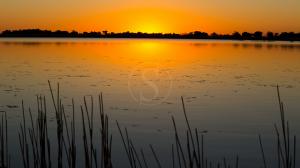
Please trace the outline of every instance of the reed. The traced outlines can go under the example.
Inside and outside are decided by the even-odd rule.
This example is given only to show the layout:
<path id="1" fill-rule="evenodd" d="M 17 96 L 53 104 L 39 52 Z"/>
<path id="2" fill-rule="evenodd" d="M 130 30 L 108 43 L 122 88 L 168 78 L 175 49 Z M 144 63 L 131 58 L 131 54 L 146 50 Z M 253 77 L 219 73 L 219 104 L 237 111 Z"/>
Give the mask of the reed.
<path id="1" fill-rule="evenodd" d="M 25 111 L 23 101 L 22 104 L 23 120 L 23 124 L 20 124 L 19 141 L 23 163 L 24 168 L 29 168 L 33 167 L 36 168 L 41 167 L 50 168 L 52 164 L 50 142 L 48 134 L 47 113 L 46 101 L 45 97 L 37 96 L 37 117 L 35 121 L 34 121 L 30 107 L 28 110 L 30 115 L 30 120 L 31 126 L 27 128 L 25 116 Z"/>
<path id="2" fill-rule="evenodd" d="M 22 116 L 23 121 L 20 125 L 19 138 L 19 144 L 24 168 L 30 168 L 32 167 L 37 168 L 66 167 L 73 168 L 77 167 L 77 151 L 75 123 L 75 104 L 72 98 L 72 117 L 71 121 L 68 121 L 63 103 L 60 97 L 59 84 L 57 86 L 57 91 L 56 96 L 49 80 L 48 82 L 50 91 L 55 114 L 56 124 L 56 141 L 50 141 L 48 133 L 48 122 L 47 115 L 46 98 L 42 96 L 37 96 L 37 118 L 34 119 L 31 108 L 28 108 L 30 122 L 28 127 L 26 124 L 27 120 L 26 118 L 24 104 L 22 100 Z M 85 167 L 90 168 L 97 167 L 106 168 L 112 168 L 111 154 L 112 142 L 112 135 L 109 131 L 108 122 L 109 122 L 107 114 L 104 113 L 102 93 L 99 96 L 99 110 L 101 127 L 99 132 L 101 139 L 100 146 L 101 150 L 100 161 L 100 166 L 96 150 L 94 138 L 94 101 L 92 96 L 90 100 L 90 108 L 88 108 L 88 103 L 85 96 L 84 99 L 84 105 L 81 106 L 83 143 L 85 163 Z M 53 159 L 51 156 L 51 145 L 57 146 L 57 165 L 53 166 Z M 63 157 L 66 157 L 67 163 L 65 166 Z M 3 141 L 4 145 L 8 141 Z"/>
<path id="3" fill-rule="evenodd" d="M 76 155 L 75 134 L 75 128 L 74 124 L 75 120 L 75 115 L 74 113 L 75 109 L 74 105 L 74 101 L 72 98 L 72 117 L 73 115 L 70 125 L 70 129 L 68 126 L 68 121 L 65 113 L 65 109 L 61 99 L 60 96 L 60 88 L 58 83 L 57 86 L 57 94 L 55 97 L 50 81 L 48 81 L 49 88 L 55 113 L 56 124 L 57 146 L 57 167 L 61 167 L 60 168 L 64 167 L 63 160 L 63 151 L 65 151 L 67 162 L 68 168 L 72 168 L 76 166 Z M 66 135 L 64 135 L 64 127 L 65 125 Z"/>
<path id="4" fill-rule="evenodd" d="M 104 111 L 104 106 L 102 93 L 98 95 L 99 116 L 100 130 L 95 129 L 94 122 L 98 122 L 95 111 L 94 98 L 90 96 L 83 97 L 83 104 L 80 106 L 82 130 L 78 131 L 75 126 L 75 103 L 72 98 L 72 110 L 70 119 L 68 119 L 60 94 L 59 84 L 57 84 L 56 95 L 49 80 L 48 81 L 54 111 L 49 111 L 47 105 L 45 96 L 39 95 L 36 97 L 37 111 L 35 112 L 29 107 L 27 111 L 22 100 L 22 119 L 19 130 L 19 144 L 22 161 L 24 168 L 50 168 L 55 167 L 59 168 L 66 167 L 72 168 L 81 167 L 78 163 L 78 158 L 84 158 L 84 163 L 83 167 L 90 168 L 112 168 L 114 164 L 112 160 L 112 134 L 110 131 L 108 115 Z M 208 157 L 206 143 L 205 134 L 192 127 L 188 118 L 188 114 L 183 97 L 181 97 L 182 109 L 185 125 L 185 132 L 179 132 L 177 126 L 174 115 L 171 118 L 174 134 L 174 141 L 171 147 L 172 168 L 239 168 L 240 164 L 240 157 L 238 154 L 232 162 L 225 157 L 219 161 L 213 161 Z M 281 98 L 278 85 L 277 88 L 277 93 L 280 115 L 280 126 L 274 125 L 276 145 L 274 149 L 277 150 L 275 160 L 278 168 L 296 168 L 296 145 L 297 140 L 295 135 L 291 137 L 291 132 L 289 123 L 286 119 L 284 105 Z M 148 168 L 154 165 L 158 168 L 164 167 L 158 152 L 156 152 L 152 144 L 148 144 L 153 157 L 146 156 L 143 149 L 138 150 L 126 127 L 122 128 L 116 120 L 116 125 L 119 132 L 130 168 Z M 10 168 L 10 159 L 8 151 L 7 122 L 7 116 L 6 112 L 1 112 L 0 135 L 0 168 Z M 55 114 L 56 123 L 56 140 L 54 141 L 49 137 L 48 122 L 48 116 L 49 112 Z M 264 149 L 262 136 L 258 135 L 258 140 L 264 168 L 270 167 L 268 164 Z M 77 154 L 78 147 L 82 148 L 84 152 L 79 155 Z M 76 134 L 82 135 L 82 139 L 76 139 Z M 82 142 L 83 146 L 78 146 L 78 141 Z M 100 139 L 96 139 L 96 135 L 100 135 Z"/>
<path id="5" fill-rule="evenodd" d="M 265 168 L 267 168 L 266 160 L 263 146 L 261 138 L 261 135 L 257 136 L 259 137 L 259 142 L 262 156 L 264 167 Z"/>
<path id="6" fill-rule="evenodd" d="M 84 107 L 82 106 L 81 105 L 82 122 L 83 136 L 85 161 L 85 167 L 88 168 L 92 168 L 94 163 L 96 167 L 98 166 L 97 163 L 96 154 L 97 156 L 96 149 L 94 148 L 93 139 L 94 132 L 93 121 L 94 120 L 93 113 L 93 97 L 91 97 L 91 105 L 90 109 L 88 109 L 87 104 L 86 97 L 84 97 Z M 85 119 L 85 115 L 86 117 L 88 119 Z M 87 121 L 87 126 L 86 124 Z"/>
<path id="7" fill-rule="evenodd" d="M 68 126 L 69 121 L 68 120 L 64 111 L 63 112 L 64 121 L 65 124 L 66 136 L 67 134 L 66 139 L 63 135 L 63 141 L 65 152 L 67 158 L 68 166 L 70 168 L 75 168 L 76 166 L 76 146 L 75 129 L 75 110 L 74 99 L 72 99 L 72 119 L 70 123 L 70 129 Z M 66 140 L 67 138 L 67 144 L 66 142 L 65 138 Z"/>
<path id="8" fill-rule="evenodd" d="M 101 168 L 111 168 L 113 167 L 112 162 L 112 140 L 112 134 L 109 132 L 108 115 L 104 113 L 104 111 L 103 98 L 102 93 L 98 96 L 99 108 L 100 118 L 101 126 L 100 130 L 101 142 Z"/>
<path id="9" fill-rule="evenodd" d="M 281 132 L 280 132 L 275 123 L 275 128 L 277 141 L 278 143 L 277 148 L 278 154 L 277 158 L 282 158 L 278 160 L 278 167 L 282 166 L 284 168 L 295 168 L 296 166 L 296 135 L 294 135 L 293 142 L 292 141 L 290 134 L 290 129 L 289 122 L 290 121 L 286 120 L 285 113 L 285 109 L 284 104 L 281 98 L 279 86 L 277 84 L 277 93 L 279 108 L 280 112 L 281 126 Z"/>
<path id="10" fill-rule="evenodd" d="M 278 85 L 277 84 L 276 90 L 277 88 L 277 95 L 279 108 L 280 116 L 280 125 L 281 129 L 278 128 L 277 124 L 274 124 L 276 139 L 277 144 L 275 148 L 277 152 L 276 161 L 277 159 L 277 167 L 280 168 L 296 168 L 296 135 L 293 136 L 293 139 L 290 134 L 290 129 L 289 122 L 290 121 L 286 120 L 285 113 L 285 109 L 284 104 L 281 98 L 280 89 Z M 266 158 L 264 152 L 262 144 L 261 136 L 259 134 L 259 141 L 262 155 L 263 165 L 264 163 L 264 168 L 267 168 Z"/>
<path id="11" fill-rule="evenodd" d="M 205 144 L 204 142 L 205 136 L 202 132 L 199 136 L 199 132 L 197 128 L 194 128 L 194 132 L 189 121 L 183 97 L 181 97 L 181 101 L 183 110 L 182 110 L 184 115 L 186 127 L 185 135 L 185 139 L 181 138 L 179 133 L 177 127 L 174 116 L 171 117 L 173 125 L 174 132 L 175 148 L 173 144 L 172 147 L 172 157 L 173 167 L 186 168 L 215 168 L 213 167 L 222 168 L 234 167 L 237 168 L 239 167 L 239 158 L 238 154 L 234 163 L 228 163 L 227 159 L 223 157 L 223 164 L 220 164 L 220 162 L 210 161 L 207 155 L 205 148 Z M 176 155 L 175 153 L 176 150 Z M 177 160 L 177 165 L 176 163 Z"/>
<path id="12" fill-rule="evenodd" d="M 8 151 L 8 139 L 7 130 L 8 132 L 7 125 L 7 113 L 4 111 L 0 111 L 1 115 L 0 132 L 0 168 L 9 168 L 10 166 L 10 157 Z"/>
<path id="13" fill-rule="evenodd" d="M 99 111 L 100 119 L 100 149 L 100 165 L 98 162 L 97 151 L 95 146 L 94 135 L 94 100 L 92 96 L 90 98 L 90 108 L 88 108 L 88 104 L 85 96 L 84 99 L 84 106 L 81 106 L 82 124 L 83 133 L 84 153 L 85 163 L 85 167 L 89 168 L 96 167 L 96 168 L 100 166 L 102 168 L 113 168 L 111 152 L 112 150 L 112 135 L 109 131 L 109 122 L 107 114 L 105 114 L 104 109 L 102 93 L 98 96 Z"/>
<path id="14" fill-rule="evenodd" d="M 129 136 L 128 133 L 127 128 L 124 129 L 126 137 L 124 135 L 123 131 L 122 131 L 120 126 L 117 120 L 116 123 L 116 124 L 118 128 L 123 144 L 123 146 L 125 150 L 127 157 L 128 160 L 131 168 L 136 168 L 137 166 L 137 159 L 139 163 L 141 163 L 137 154 L 132 151 L 134 151 L 133 147 L 134 148 L 132 141 Z M 145 165 L 147 165 L 145 159 L 145 157 L 143 157 L 143 158 Z M 143 165 L 139 164 L 140 167 L 143 167 L 141 166 Z"/>

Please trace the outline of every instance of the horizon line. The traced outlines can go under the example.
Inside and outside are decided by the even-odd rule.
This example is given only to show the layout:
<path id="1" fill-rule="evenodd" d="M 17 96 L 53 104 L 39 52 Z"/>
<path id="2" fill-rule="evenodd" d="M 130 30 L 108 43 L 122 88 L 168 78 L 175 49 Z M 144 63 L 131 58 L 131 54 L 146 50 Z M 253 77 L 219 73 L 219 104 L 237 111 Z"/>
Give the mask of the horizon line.
<path id="1" fill-rule="evenodd" d="M 235 33 L 251 33 L 260 32 L 264 34 L 269 33 L 279 34 L 282 33 L 292 33 L 299 34 L 300 32 L 300 31 L 263 31 L 259 30 L 253 31 L 241 31 L 235 30 L 230 33 L 221 33 L 216 31 L 210 32 L 211 33 L 205 31 L 199 30 L 193 30 L 186 32 L 181 32 L 183 33 L 177 32 L 152 32 L 134 31 L 130 31 L 128 30 L 124 31 L 120 31 L 116 32 L 107 30 L 108 29 L 98 30 L 80 31 L 73 29 L 74 30 L 54 29 L 49 29 L 31 28 L 23 28 L 19 29 L 5 29 L 1 31 L 0 30 L 0 34 L 1 34 L 6 31 L 23 31 L 34 30 L 43 31 L 58 32 L 56 31 L 64 32 L 73 33 L 71 32 L 84 33 L 90 33 L 95 32 L 99 33 L 99 32 L 103 33 L 103 32 L 120 34 L 121 33 L 134 33 L 153 34 L 174 34 L 183 35 L 196 32 L 206 33 L 209 35 L 213 34 L 224 35 L 231 35 Z"/>
<path id="2" fill-rule="evenodd" d="M 145 38 L 168 39 L 211 39 L 234 40 L 252 40 L 275 41 L 300 41 L 300 32 L 296 33 L 297 32 L 286 32 L 276 33 L 270 32 L 264 33 L 260 31 L 255 31 L 254 33 L 244 32 L 241 33 L 236 31 L 231 34 L 219 34 L 214 32 L 210 34 L 206 32 L 196 31 L 191 32 L 182 34 L 174 33 L 156 33 L 136 32 L 132 32 L 128 31 L 124 32 L 110 32 L 106 30 L 102 31 L 78 32 L 74 30 L 72 31 L 65 31 L 59 30 L 51 31 L 53 30 L 30 29 L 21 29 L 17 30 L 6 30 L 1 32 L 0 37 L 5 37 L 9 38 L 16 37 L 27 37 L 31 38 L 44 37 L 76 38 Z"/>

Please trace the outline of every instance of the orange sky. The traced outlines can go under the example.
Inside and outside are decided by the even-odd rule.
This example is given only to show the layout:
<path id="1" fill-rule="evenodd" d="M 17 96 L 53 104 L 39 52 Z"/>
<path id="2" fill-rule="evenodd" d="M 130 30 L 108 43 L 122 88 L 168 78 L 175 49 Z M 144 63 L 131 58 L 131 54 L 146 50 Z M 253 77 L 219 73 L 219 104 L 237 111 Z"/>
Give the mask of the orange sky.
<path id="1" fill-rule="evenodd" d="M 117 32 L 131 31 L 135 32 L 139 31 L 146 32 L 172 32 L 181 33 L 198 30 L 209 32 L 231 33 L 234 31 L 247 31 L 252 32 L 257 30 L 278 32 L 285 31 L 300 32 L 300 0 L 294 0 L 220 0 L 153 0 L 149 1 L 143 0 L 64 0 L 57 1 L 49 0 L 1 0 L 0 5 L 0 31 L 7 29 L 16 29 L 35 28 L 57 30 L 55 29 L 67 30 L 90 31 L 98 31 L 105 30 Z"/>

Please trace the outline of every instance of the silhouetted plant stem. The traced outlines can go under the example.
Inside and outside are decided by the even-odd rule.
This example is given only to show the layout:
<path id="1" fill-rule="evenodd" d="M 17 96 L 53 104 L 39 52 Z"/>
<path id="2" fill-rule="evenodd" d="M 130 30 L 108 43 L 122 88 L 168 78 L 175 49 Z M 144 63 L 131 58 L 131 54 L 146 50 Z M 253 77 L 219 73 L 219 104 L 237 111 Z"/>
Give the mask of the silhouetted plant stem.
<path id="1" fill-rule="evenodd" d="M 145 157 L 143 150 L 141 148 L 141 153 L 143 161 L 145 168 L 148 168 L 148 165 L 146 160 Z"/>
<path id="2" fill-rule="evenodd" d="M 162 167 L 159 160 L 157 155 L 152 145 L 151 144 L 149 145 L 154 157 L 157 164 L 159 168 L 163 168 Z"/>
<path id="3" fill-rule="evenodd" d="M 32 109 L 28 107 L 29 118 L 26 120 L 24 104 L 22 100 L 22 112 L 23 116 L 18 134 L 19 140 L 20 151 L 24 168 L 38 168 L 42 167 L 49 168 L 53 167 L 51 153 L 51 144 L 48 132 L 47 108 L 45 96 L 38 95 L 36 98 L 37 108 L 37 113 Z M 97 154 L 97 147 L 94 134 L 94 101 L 92 95 L 90 100 L 83 96 L 83 105 L 80 105 L 82 125 L 82 135 L 84 162 L 84 168 L 97 168 L 98 166 L 102 168 L 113 168 L 112 157 L 112 135 L 110 132 L 108 115 L 104 113 L 102 93 L 99 96 L 100 134 L 100 155 Z M 182 139 L 180 139 L 174 117 L 171 117 L 174 131 L 174 138 L 175 142 L 172 146 L 172 167 L 197 168 L 212 168 L 216 166 L 219 168 L 223 167 L 228 168 L 233 167 L 238 168 L 240 163 L 238 154 L 231 164 L 226 158 L 217 162 L 212 161 L 208 159 L 204 142 L 204 134 L 199 135 L 199 131 L 196 127 L 193 132 L 188 119 L 183 97 L 181 97 L 181 101 L 187 129 L 183 132 Z M 65 167 L 74 168 L 79 166 L 76 163 L 77 153 L 76 155 L 75 126 L 75 104 L 72 98 L 72 118 L 69 122 L 62 100 L 60 99 L 59 84 L 57 86 L 57 95 L 55 95 L 51 87 L 50 81 L 48 81 L 56 118 L 56 129 L 57 141 L 53 141 L 57 144 L 57 151 L 54 149 L 58 161 L 56 167 Z M 286 121 L 284 105 L 281 99 L 279 91 L 279 86 L 277 86 L 277 91 L 280 113 L 280 122 L 281 126 L 274 125 L 275 129 L 276 147 L 277 150 L 275 156 L 277 160 L 275 164 L 279 168 L 296 168 L 296 141 L 296 136 L 291 137 L 290 123 Z M 138 153 L 132 139 L 130 137 L 126 126 L 123 132 L 118 122 L 116 122 L 129 163 L 131 168 L 149 168 L 146 158 L 142 149 Z M 1 112 L 2 116 L 0 126 L 0 167 L 10 168 L 10 159 L 8 151 L 7 124 L 7 118 L 6 113 Z M 258 135 L 259 142 L 264 168 L 271 167 L 267 163 L 261 135 Z M 157 167 L 162 168 L 160 159 L 150 143 L 150 148 L 154 158 Z M 67 160 L 67 165 L 63 162 Z M 29 125 L 26 121 L 29 121 Z"/>
<path id="4" fill-rule="evenodd" d="M 294 155 L 293 159 L 294 157 L 293 161 L 293 164 L 294 168 L 296 168 L 296 136 L 294 136 L 294 150 L 293 151 Z"/>
<path id="5" fill-rule="evenodd" d="M 239 156 L 237 154 L 236 159 L 236 161 L 235 168 L 238 168 L 239 166 Z"/>
<path id="6" fill-rule="evenodd" d="M 266 159 L 265 160 L 265 155 L 262 143 L 261 136 L 260 134 L 259 136 L 259 142 L 262 156 L 263 160 L 264 168 L 267 168 Z"/>
<path id="7" fill-rule="evenodd" d="M 8 151 L 8 137 L 7 130 L 8 132 L 7 123 L 7 113 L 4 111 L 0 111 L 1 116 L 0 131 L 0 167 L 7 168 L 11 167 L 10 166 L 10 159 Z"/>

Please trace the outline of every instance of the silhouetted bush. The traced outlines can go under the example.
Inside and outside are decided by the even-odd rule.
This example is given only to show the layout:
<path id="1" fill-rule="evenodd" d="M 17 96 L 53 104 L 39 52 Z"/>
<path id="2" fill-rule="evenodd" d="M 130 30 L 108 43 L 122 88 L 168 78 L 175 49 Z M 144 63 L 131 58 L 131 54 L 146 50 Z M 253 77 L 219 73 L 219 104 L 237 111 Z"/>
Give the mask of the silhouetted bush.
<path id="1" fill-rule="evenodd" d="M 25 29 L 23 30 L 6 30 L 1 33 L 0 37 L 56 37 L 63 38 L 61 37 L 68 38 L 148 38 L 171 39 L 213 39 L 236 40 L 267 40 L 271 41 L 275 40 L 290 41 L 300 41 L 300 33 L 290 32 L 275 33 L 271 32 L 267 32 L 264 37 L 263 32 L 259 31 L 253 32 L 255 33 L 244 32 L 241 34 L 238 32 L 234 32 L 231 34 L 219 34 L 214 32 L 209 35 L 207 32 L 196 31 L 183 34 L 171 33 L 154 33 L 132 32 L 128 32 L 130 31 L 118 33 L 105 31 L 100 32 L 91 31 L 93 32 L 83 32 L 81 33 L 74 30 L 70 32 L 66 31 L 62 31 L 60 30 L 54 31 L 35 29 Z"/>

